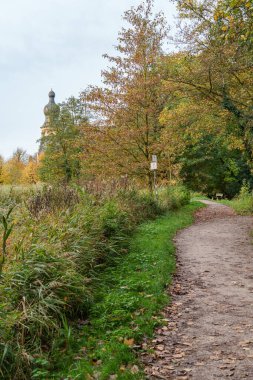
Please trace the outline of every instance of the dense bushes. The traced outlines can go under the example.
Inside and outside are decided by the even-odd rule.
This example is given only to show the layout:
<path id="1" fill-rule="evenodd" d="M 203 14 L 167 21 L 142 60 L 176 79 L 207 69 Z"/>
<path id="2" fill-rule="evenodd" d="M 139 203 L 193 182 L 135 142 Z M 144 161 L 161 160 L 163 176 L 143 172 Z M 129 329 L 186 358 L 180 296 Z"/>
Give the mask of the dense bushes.
<path id="1" fill-rule="evenodd" d="M 64 348 L 67 338 L 61 331 L 68 331 L 68 321 L 87 317 L 93 298 L 93 279 L 105 267 L 114 263 L 114 258 L 127 254 L 129 236 L 138 224 L 147 219 L 153 218 L 169 209 L 178 208 L 189 200 L 188 192 L 181 186 L 169 189 L 161 189 L 158 204 L 150 194 L 133 191 L 120 191 L 112 197 L 96 198 L 79 189 L 44 189 L 29 197 L 16 208 L 13 217 L 15 226 L 8 249 L 9 255 L 0 282 L 0 376 L 4 379 L 28 379 L 36 376 L 33 370 L 42 354 L 47 357 L 58 338 Z M 15 198 L 4 204 L 16 202 Z"/>

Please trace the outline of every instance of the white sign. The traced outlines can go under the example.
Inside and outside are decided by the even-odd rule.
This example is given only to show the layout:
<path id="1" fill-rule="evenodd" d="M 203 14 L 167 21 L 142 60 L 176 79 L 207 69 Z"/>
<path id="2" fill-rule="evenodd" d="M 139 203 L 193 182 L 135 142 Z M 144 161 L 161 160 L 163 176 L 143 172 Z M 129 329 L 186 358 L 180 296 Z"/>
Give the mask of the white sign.
<path id="1" fill-rule="evenodd" d="M 157 162 L 157 156 L 156 155 L 152 155 L 152 162 Z"/>
<path id="2" fill-rule="evenodd" d="M 157 162 L 151 162 L 150 170 L 153 171 L 153 170 L 157 170 Z"/>

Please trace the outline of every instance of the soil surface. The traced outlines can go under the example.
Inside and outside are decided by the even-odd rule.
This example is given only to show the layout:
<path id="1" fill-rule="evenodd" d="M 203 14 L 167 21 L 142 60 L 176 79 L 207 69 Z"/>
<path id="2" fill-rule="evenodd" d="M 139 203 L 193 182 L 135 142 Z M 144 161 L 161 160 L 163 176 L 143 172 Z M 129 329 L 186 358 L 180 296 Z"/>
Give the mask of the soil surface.
<path id="1" fill-rule="evenodd" d="M 151 344 L 147 342 L 142 345 L 145 351 L 141 357 L 145 365 L 145 371 L 148 379 L 199 380 L 224 379 L 253 379 L 253 249 L 251 232 L 253 228 L 253 217 L 237 216 L 229 207 L 209 201 L 202 201 L 209 206 L 200 210 L 197 214 L 195 224 L 179 233 L 175 240 L 177 251 L 178 267 L 173 286 L 170 290 L 172 297 L 172 304 L 164 310 L 164 326 L 158 329 L 154 339 Z"/>

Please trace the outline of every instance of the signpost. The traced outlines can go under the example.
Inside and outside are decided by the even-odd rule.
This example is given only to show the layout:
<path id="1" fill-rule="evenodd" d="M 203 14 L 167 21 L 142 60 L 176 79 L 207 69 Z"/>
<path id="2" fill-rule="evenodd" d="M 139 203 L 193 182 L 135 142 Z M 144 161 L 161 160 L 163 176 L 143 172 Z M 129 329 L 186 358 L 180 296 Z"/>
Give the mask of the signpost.
<path id="1" fill-rule="evenodd" d="M 152 161 L 150 166 L 150 170 L 153 171 L 154 177 L 154 193 L 156 200 L 158 200 L 158 196 L 157 187 L 156 178 L 157 170 L 158 166 L 157 157 L 156 155 L 152 155 Z"/>

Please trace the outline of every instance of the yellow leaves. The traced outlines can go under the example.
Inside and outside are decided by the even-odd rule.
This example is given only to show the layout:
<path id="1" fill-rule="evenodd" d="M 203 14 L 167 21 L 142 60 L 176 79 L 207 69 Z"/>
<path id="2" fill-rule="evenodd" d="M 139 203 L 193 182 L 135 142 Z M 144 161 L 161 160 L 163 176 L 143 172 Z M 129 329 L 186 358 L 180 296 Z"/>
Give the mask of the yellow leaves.
<path id="1" fill-rule="evenodd" d="M 241 151 L 245 150 L 244 149 L 244 144 L 242 139 L 236 136 L 231 135 L 227 137 L 227 143 L 228 149 L 233 150 L 233 149 L 237 149 Z"/>
<path id="2" fill-rule="evenodd" d="M 224 18 L 224 12 L 220 10 L 216 10 L 216 12 L 215 12 L 213 17 L 215 21 L 217 21 L 222 18 Z"/>
<path id="3" fill-rule="evenodd" d="M 192 144 L 196 144 L 207 135 L 220 136 L 226 136 L 227 132 L 227 125 L 229 118 L 228 112 L 223 110 L 219 107 L 207 101 L 189 101 L 181 101 L 176 108 L 164 110 L 159 121 L 164 125 L 160 141 L 160 147 L 164 152 L 165 156 L 170 157 L 174 157 L 178 155 L 182 155 L 187 147 Z M 230 142 L 235 147 L 241 146 L 237 138 Z"/>
<path id="4" fill-rule="evenodd" d="M 21 184 L 22 182 L 22 176 L 25 165 L 21 162 L 15 160 L 15 159 L 11 159 L 9 160 L 3 164 L 1 178 L 4 184 Z"/>
<path id="5" fill-rule="evenodd" d="M 38 182 L 39 181 L 38 170 L 38 163 L 32 160 L 28 162 L 28 163 L 25 167 L 22 174 L 22 181 L 23 183 L 34 184 Z"/>
<path id="6" fill-rule="evenodd" d="M 197 102 L 189 100 L 187 101 L 183 101 L 176 107 L 171 110 L 166 109 L 162 112 L 160 117 L 160 121 L 162 125 L 177 129 L 181 132 L 194 129 L 196 133 L 197 130 L 213 131 L 216 125 L 214 118 L 210 117 L 210 114 L 212 114 L 213 105 L 207 101 Z M 213 111 L 218 112 L 218 110 L 216 109 Z M 218 116 L 222 117 L 222 114 Z"/>

